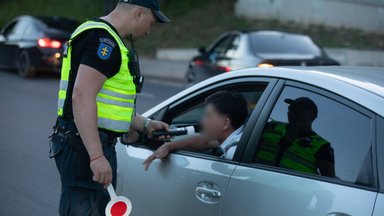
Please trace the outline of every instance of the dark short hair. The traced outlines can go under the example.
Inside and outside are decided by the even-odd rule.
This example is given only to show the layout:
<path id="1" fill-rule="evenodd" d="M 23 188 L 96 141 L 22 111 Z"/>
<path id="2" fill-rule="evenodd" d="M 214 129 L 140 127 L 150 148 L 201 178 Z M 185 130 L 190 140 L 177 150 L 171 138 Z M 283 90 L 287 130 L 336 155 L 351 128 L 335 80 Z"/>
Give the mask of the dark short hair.
<path id="1" fill-rule="evenodd" d="M 246 100 L 240 94 L 227 91 L 220 91 L 213 94 L 206 98 L 206 104 L 212 104 L 217 111 L 222 114 L 227 116 L 230 120 L 233 128 L 237 129 L 243 125 L 248 115 L 248 111 L 247 104 Z"/>

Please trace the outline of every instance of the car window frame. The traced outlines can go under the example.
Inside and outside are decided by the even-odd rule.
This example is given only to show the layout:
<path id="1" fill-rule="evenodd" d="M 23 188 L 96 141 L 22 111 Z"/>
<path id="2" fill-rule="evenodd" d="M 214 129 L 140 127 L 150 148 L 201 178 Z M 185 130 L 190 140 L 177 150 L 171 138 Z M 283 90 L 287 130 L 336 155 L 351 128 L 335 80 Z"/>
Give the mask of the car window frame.
<path id="1" fill-rule="evenodd" d="M 217 48 L 223 41 L 228 40 L 227 44 L 225 46 L 224 50 L 219 53 L 215 53 L 217 54 L 216 59 L 217 57 L 222 58 L 227 56 L 225 54 L 228 50 L 230 45 L 233 41 L 233 40 L 237 35 L 238 34 L 230 33 L 225 35 L 224 35 L 219 38 L 218 40 L 214 42 L 212 48 L 211 46 L 208 52 L 209 56 L 210 55 L 215 52 L 212 51 Z"/>
<path id="2" fill-rule="evenodd" d="M 5 25 L 3 29 L 2 28 L 1 33 L 5 38 L 9 39 L 8 38 L 9 35 L 6 35 L 6 32 L 11 26 L 12 28 L 11 32 L 12 31 L 13 31 L 17 25 L 19 21 L 20 20 L 14 20 Z"/>
<path id="3" fill-rule="evenodd" d="M 196 158 L 206 159 L 212 161 L 217 161 L 234 164 L 238 164 L 240 161 L 245 149 L 245 147 L 248 141 L 248 136 L 252 130 L 254 124 L 253 120 L 256 119 L 263 107 L 273 89 L 277 82 L 277 78 L 256 77 L 253 76 L 249 77 L 232 78 L 214 83 L 208 86 L 203 87 L 183 97 L 182 99 L 175 102 L 167 105 L 154 114 L 155 115 L 161 112 L 167 111 L 180 105 L 190 100 L 196 100 L 200 94 L 205 94 L 210 91 L 217 89 L 225 88 L 226 86 L 237 85 L 243 83 L 268 83 L 258 102 L 252 112 L 243 133 L 234 156 L 233 160 L 224 159 L 219 157 L 203 154 L 202 153 L 183 150 L 179 150 L 172 152 L 174 154 L 188 156 Z M 146 146 L 142 146 L 142 148 L 147 148 Z M 151 114 L 150 118 L 153 116 Z"/>
<path id="4" fill-rule="evenodd" d="M 378 168 L 378 172 L 377 174 L 379 178 L 379 182 L 380 188 L 379 192 L 384 193 L 384 133 L 382 133 L 384 130 L 384 117 L 380 116 L 377 116 L 377 131 L 376 129 L 377 135 L 377 140 L 376 149 L 377 147 L 376 153 L 377 163 L 376 161 Z"/>
<path id="5" fill-rule="evenodd" d="M 239 51 L 239 47 L 241 46 L 242 39 L 240 34 L 233 34 L 233 36 L 230 43 L 229 43 L 224 56 L 229 59 L 232 58 L 236 57 L 236 55 L 237 55 Z M 237 46 L 235 47 L 234 45 L 235 40 L 237 40 L 238 38 L 239 42 Z M 229 53 L 229 51 L 231 51 L 232 49 L 232 53 Z M 236 48 L 234 50 L 233 47 L 234 47 Z M 232 55 L 229 55 L 230 54 Z"/>
<path id="6" fill-rule="evenodd" d="M 14 27 L 13 31 L 12 29 L 13 34 L 10 36 L 15 39 L 20 39 L 24 38 L 25 34 L 26 28 L 30 23 L 30 20 L 25 18 L 20 18 L 22 19 L 19 19 Z M 18 32 L 19 31 L 21 32 Z"/>
<path id="7" fill-rule="evenodd" d="M 376 114 L 364 107 L 342 96 L 325 89 L 309 84 L 297 81 L 280 79 L 277 88 L 275 88 L 260 114 L 260 116 L 257 120 L 255 127 L 248 139 L 244 156 L 239 165 L 242 166 L 284 174 L 295 176 L 341 185 L 377 192 L 378 190 L 378 181 L 377 152 L 376 145 L 377 141 L 376 139 L 377 135 Z M 258 142 L 253 142 L 250 140 L 259 140 L 262 134 L 264 127 L 270 116 L 279 98 L 285 87 L 291 87 L 301 89 L 315 93 L 342 104 L 371 118 L 373 123 L 372 128 L 372 174 L 373 182 L 372 187 L 368 186 L 360 185 L 340 179 L 314 175 L 293 171 L 286 169 L 282 169 L 278 167 L 274 167 L 261 164 L 252 163 Z"/>

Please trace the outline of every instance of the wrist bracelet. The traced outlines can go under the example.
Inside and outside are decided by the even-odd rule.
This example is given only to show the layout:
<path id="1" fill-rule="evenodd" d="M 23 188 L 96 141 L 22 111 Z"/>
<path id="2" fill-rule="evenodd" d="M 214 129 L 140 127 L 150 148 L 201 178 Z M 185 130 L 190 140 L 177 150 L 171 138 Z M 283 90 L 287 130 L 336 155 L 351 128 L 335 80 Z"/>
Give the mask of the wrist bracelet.
<path id="1" fill-rule="evenodd" d="M 100 155 L 90 160 L 90 163 L 92 163 L 92 162 L 101 158 L 105 156 L 103 155 L 104 154 Z"/>
<path id="2" fill-rule="evenodd" d="M 148 118 L 144 121 L 143 132 L 146 134 L 148 134 L 149 131 L 148 130 L 149 125 L 151 121 L 151 120 L 152 119 Z"/>

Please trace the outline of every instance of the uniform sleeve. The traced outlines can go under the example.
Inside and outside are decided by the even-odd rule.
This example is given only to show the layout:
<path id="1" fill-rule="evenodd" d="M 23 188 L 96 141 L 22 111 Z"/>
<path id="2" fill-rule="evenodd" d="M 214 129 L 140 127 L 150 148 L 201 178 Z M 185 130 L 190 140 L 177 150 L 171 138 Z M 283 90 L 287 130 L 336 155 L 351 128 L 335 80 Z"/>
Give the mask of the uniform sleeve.
<path id="1" fill-rule="evenodd" d="M 117 43 L 113 37 L 107 32 L 103 30 L 95 30 L 89 34 L 86 42 L 84 47 L 84 51 L 81 60 L 80 64 L 84 64 L 97 70 L 108 78 L 112 77 L 118 73 L 121 65 L 121 57 L 120 50 Z"/>

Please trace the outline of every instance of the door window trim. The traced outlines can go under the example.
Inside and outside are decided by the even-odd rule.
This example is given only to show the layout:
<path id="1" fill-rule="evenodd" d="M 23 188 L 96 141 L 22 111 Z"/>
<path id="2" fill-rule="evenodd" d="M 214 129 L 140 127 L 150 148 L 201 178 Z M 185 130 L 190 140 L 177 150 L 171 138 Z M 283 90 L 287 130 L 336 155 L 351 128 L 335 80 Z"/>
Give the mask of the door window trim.
<path id="1" fill-rule="evenodd" d="M 260 113 L 261 110 L 275 86 L 278 80 L 275 78 L 269 78 L 259 77 L 249 76 L 251 77 L 232 78 L 214 83 L 208 86 L 203 87 L 185 96 L 180 100 L 176 101 L 173 103 L 169 104 L 160 110 L 166 109 L 167 111 L 179 106 L 188 101 L 195 98 L 196 99 L 200 95 L 221 88 L 225 88 L 226 86 L 237 85 L 244 83 L 250 84 L 253 83 L 266 83 L 267 85 L 265 89 L 258 102 L 253 110 L 245 128 L 237 149 L 234 156 L 233 160 L 229 160 L 196 152 L 181 150 L 179 150 L 172 153 L 175 154 L 184 155 L 199 158 L 208 159 L 213 161 L 217 161 L 230 163 L 235 164 L 239 162 L 245 150 L 246 143 L 248 142 L 249 138 L 248 136 L 251 134 L 253 126 L 255 123 L 254 121 Z"/>
<path id="2" fill-rule="evenodd" d="M 284 81 L 280 80 L 283 84 L 274 90 L 274 91 L 261 112 L 260 117 L 257 121 L 252 133 L 249 137 L 246 147 L 246 153 L 242 159 L 240 165 L 245 167 L 249 167 L 295 176 L 304 177 L 304 178 L 317 180 L 357 188 L 378 192 L 378 177 L 377 173 L 378 171 L 376 154 L 377 156 L 376 145 L 376 114 L 356 103 L 346 98 L 321 88 L 311 85 L 295 81 L 287 80 Z M 251 140 L 259 140 L 264 129 L 264 127 L 274 108 L 281 94 L 286 87 L 291 87 L 312 92 L 342 104 L 372 119 L 372 137 L 371 141 L 372 149 L 372 173 L 373 183 L 371 187 L 369 186 L 360 185 L 350 182 L 345 181 L 340 179 L 313 175 L 293 171 L 276 167 L 268 166 L 261 164 L 252 163 L 258 142 L 251 142 Z"/>
<path id="3" fill-rule="evenodd" d="M 378 166 L 378 173 L 377 173 L 380 183 L 380 192 L 383 193 L 384 193 L 384 147 L 384 132 L 383 134 L 384 128 L 384 118 L 379 116 L 377 118 L 377 126 L 376 130 L 377 134 L 376 155 L 377 160 L 376 163 Z"/>

